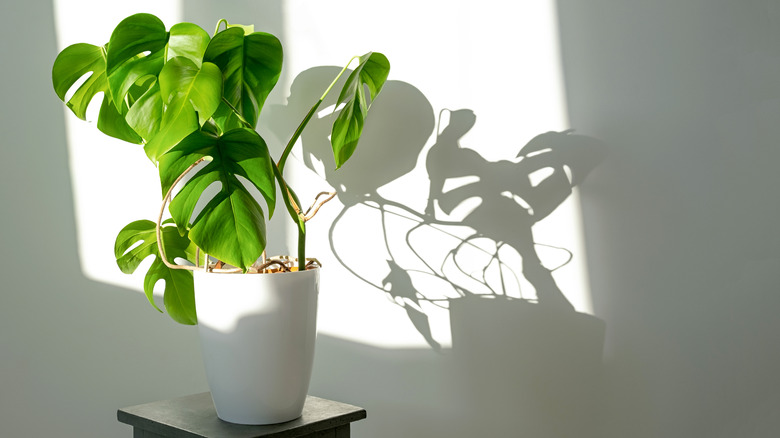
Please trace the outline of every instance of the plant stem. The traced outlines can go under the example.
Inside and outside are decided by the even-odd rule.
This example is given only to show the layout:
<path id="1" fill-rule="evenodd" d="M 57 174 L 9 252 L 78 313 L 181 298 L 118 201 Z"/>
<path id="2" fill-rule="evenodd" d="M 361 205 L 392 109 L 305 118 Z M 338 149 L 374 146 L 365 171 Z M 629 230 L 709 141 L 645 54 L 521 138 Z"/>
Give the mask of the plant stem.
<path id="1" fill-rule="evenodd" d="M 287 160 L 294 146 L 308 123 L 314 115 L 321 104 L 355 58 L 360 58 L 356 56 L 349 60 L 347 64 L 334 79 L 324 92 L 320 98 L 312 107 L 296 129 L 287 144 L 277 164 L 277 178 L 284 184 L 282 174 Z M 306 264 L 305 250 L 306 232 L 305 219 L 299 209 L 296 209 L 295 216 L 291 215 L 298 224 L 298 267 L 299 271 L 305 270 Z M 295 204 L 292 193 L 289 189 L 283 191 L 290 203 Z"/>
<path id="2" fill-rule="evenodd" d="M 305 247 L 306 237 L 305 222 L 299 226 L 298 231 L 298 270 L 302 271 L 306 269 L 306 262 Z"/>
<path id="3" fill-rule="evenodd" d="M 225 19 L 220 19 L 217 24 L 214 33 L 214 37 L 219 31 L 219 29 L 222 23 L 224 23 L 227 29 L 228 24 L 229 24 L 227 20 Z"/>
<path id="4" fill-rule="evenodd" d="M 163 199 L 162 205 L 158 216 L 155 229 L 158 249 L 158 255 L 165 265 L 171 269 L 195 270 L 190 266 L 176 265 L 167 260 L 164 247 L 162 235 L 162 218 L 165 210 L 166 204 L 170 201 L 172 193 L 177 184 L 181 181 L 183 177 L 199 164 L 207 159 L 206 157 L 202 157 L 193 163 L 173 182 Z"/>
<path id="5" fill-rule="evenodd" d="M 301 122 L 293 134 L 285 148 L 277 164 L 280 170 L 283 171 L 287 159 L 293 147 L 297 141 L 305 127 L 316 112 L 323 99 L 321 99 L 315 103 Z"/>
<path id="6" fill-rule="evenodd" d="M 324 92 L 320 98 L 312 107 L 296 129 L 286 146 L 278 162 L 274 167 L 274 171 L 276 178 L 280 184 L 287 208 L 291 217 L 298 225 L 298 262 L 299 270 L 305 270 L 306 263 L 305 252 L 306 230 L 305 224 L 306 220 L 292 191 L 287 185 L 283 178 L 283 173 L 284 167 L 293 147 L 309 122 L 314 115 L 321 104 L 338 81 L 348 68 L 352 61 L 359 58 L 359 56 L 352 57 L 345 67 L 341 70 Z M 245 126 L 251 129 L 255 129 L 228 100 L 223 95 L 222 100 L 234 113 Z M 228 22 L 222 19 L 217 25 L 217 32 L 222 21 Z"/>

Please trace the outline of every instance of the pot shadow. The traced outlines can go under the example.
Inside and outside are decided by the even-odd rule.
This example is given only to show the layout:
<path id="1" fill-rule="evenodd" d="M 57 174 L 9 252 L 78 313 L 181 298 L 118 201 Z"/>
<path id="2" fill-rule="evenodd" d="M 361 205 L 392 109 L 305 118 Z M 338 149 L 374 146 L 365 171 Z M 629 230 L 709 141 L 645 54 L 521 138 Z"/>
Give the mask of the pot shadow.
<path id="1" fill-rule="evenodd" d="M 365 405 L 377 429 L 398 436 L 473 436 L 482 433 L 549 438 L 563 436 L 598 437 L 604 322 L 595 317 L 577 312 L 555 281 L 552 273 L 571 261 L 571 251 L 535 241 L 532 228 L 558 208 L 607 153 L 601 141 L 569 131 L 542 133 L 515 151 L 510 158 L 492 162 L 459 143 L 476 123 L 476 115 L 469 109 L 441 112 L 437 120 L 425 95 L 409 83 L 389 80 L 367 119 L 361 145 L 352 159 L 336 172 L 328 139 L 333 115 L 315 115 L 302 137 L 304 164 L 331 184 L 344 206 L 330 228 L 330 247 L 337 261 L 370 289 L 385 295 L 391 304 L 401 307 L 431 350 L 382 349 L 319 335 L 312 390 L 326 397 L 346 398 Z M 319 67 L 302 72 L 293 82 L 287 106 L 274 108 L 271 126 L 280 134 L 291 132 L 321 91 L 340 70 L 335 67 Z M 337 230 L 357 227 L 380 229 L 382 248 L 370 254 L 348 251 Z M 442 347 L 430 325 L 432 308 L 449 314 L 452 350 Z M 409 190 L 401 197 L 393 197 L 387 187 L 404 179 L 416 181 L 417 192 L 429 195 L 418 200 Z M 352 217 L 373 210 L 375 223 L 351 222 Z"/>

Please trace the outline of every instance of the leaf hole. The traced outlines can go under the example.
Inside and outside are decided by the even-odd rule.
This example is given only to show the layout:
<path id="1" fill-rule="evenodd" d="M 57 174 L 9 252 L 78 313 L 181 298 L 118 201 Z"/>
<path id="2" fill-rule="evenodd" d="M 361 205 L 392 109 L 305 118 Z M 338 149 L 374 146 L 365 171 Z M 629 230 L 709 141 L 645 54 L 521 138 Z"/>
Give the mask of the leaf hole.
<path id="1" fill-rule="evenodd" d="M 125 255 L 131 252 L 138 247 L 144 243 L 144 241 L 142 240 L 138 240 L 125 250 L 122 255 Z"/>
<path id="2" fill-rule="evenodd" d="M 239 181 L 242 185 L 256 201 L 265 199 L 259 189 L 249 180 L 241 175 L 234 175 Z"/>
<path id="3" fill-rule="evenodd" d="M 202 192 L 196 203 L 192 214 L 188 220 L 190 224 L 194 223 L 200 215 L 203 210 L 207 205 L 222 189 L 222 183 L 217 180 L 206 187 Z"/>
<path id="4" fill-rule="evenodd" d="M 89 71 L 76 80 L 66 93 L 64 101 L 67 102 L 72 98 L 79 89 L 95 72 Z"/>
<path id="5" fill-rule="evenodd" d="M 190 266 L 194 266 L 195 265 L 188 260 L 180 257 L 176 257 L 175 259 L 174 257 L 174 263 L 180 265 Z"/>
<path id="6" fill-rule="evenodd" d="M 171 195 L 172 199 L 176 197 L 181 190 L 191 179 L 197 175 L 200 170 L 208 164 L 209 160 L 205 160 L 197 165 L 182 178 L 179 182 L 173 189 Z"/>
<path id="7" fill-rule="evenodd" d="M 370 88 L 366 83 L 362 84 L 364 94 L 367 107 L 371 105 L 372 103 Z"/>

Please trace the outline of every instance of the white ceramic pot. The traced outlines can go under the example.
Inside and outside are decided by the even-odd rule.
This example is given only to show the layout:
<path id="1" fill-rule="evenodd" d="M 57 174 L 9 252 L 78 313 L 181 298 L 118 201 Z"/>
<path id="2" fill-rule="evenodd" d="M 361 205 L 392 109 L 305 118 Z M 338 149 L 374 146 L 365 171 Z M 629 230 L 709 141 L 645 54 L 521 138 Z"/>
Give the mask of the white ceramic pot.
<path id="1" fill-rule="evenodd" d="M 195 297 L 201 346 L 208 382 L 219 418 L 232 423 L 245 424 L 271 424 L 293 420 L 301 415 L 311 376 L 315 346 L 317 303 L 319 284 L 319 268 L 300 272 L 264 274 L 235 274 L 195 272 Z"/>

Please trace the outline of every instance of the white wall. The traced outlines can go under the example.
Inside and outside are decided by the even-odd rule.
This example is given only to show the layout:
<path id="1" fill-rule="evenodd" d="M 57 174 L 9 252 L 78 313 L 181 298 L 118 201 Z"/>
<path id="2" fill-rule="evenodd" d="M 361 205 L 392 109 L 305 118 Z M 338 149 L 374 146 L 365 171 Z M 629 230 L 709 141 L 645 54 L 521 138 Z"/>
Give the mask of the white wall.
<path id="1" fill-rule="evenodd" d="M 5 103 L 0 107 L 4 169 L 0 172 L 2 208 L 0 232 L 4 272 L 0 285 L 0 435 L 6 437 L 61 436 L 130 436 L 131 431 L 116 422 L 116 408 L 156 399 L 206 390 L 195 332 L 156 315 L 138 293 L 87 280 L 79 265 L 63 108 L 51 87 L 51 66 L 57 52 L 51 1 L 2 2 L 2 45 L 0 49 L 4 62 L 1 94 Z"/>
<path id="2" fill-rule="evenodd" d="M 777 228 L 780 149 L 776 128 L 780 115 L 780 30 L 777 26 L 780 10 L 776 1 L 729 1 L 583 2 L 559 0 L 563 55 L 571 123 L 610 143 L 613 151 L 587 182 L 583 192 L 587 244 L 596 314 L 607 322 L 605 361 L 607 396 L 606 436 L 665 437 L 708 436 L 769 437 L 779 433 L 780 385 L 776 372 L 780 364 L 778 307 L 780 303 L 780 233 Z"/>
<path id="3" fill-rule="evenodd" d="M 557 29 L 563 77 L 550 81 L 556 62 L 540 45 L 556 51 L 557 43 L 499 39 L 485 50 L 517 59 L 497 78 L 487 73 L 497 58 L 480 56 L 480 26 L 515 21 L 497 4 L 442 2 L 423 10 L 416 3 L 389 5 L 360 22 L 371 36 L 368 48 L 385 49 L 394 67 L 384 108 L 386 124 L 372 124 L 368 144 L 399 148 L 381 137 L 424 139 L 423 144 L 402 146 L 431 148 L 433 124 L 440 108 L 470 108 L 477 114 L 476 125 L 463 140 L 491 161 L 501 159 L 539 133 L 572 127 L 609 145 L 607 154 L 585 181 L 564 225 L 546 227 L 568 236 L 577 226 L 578 205 L 583 211 L 585 247 L 573 235 L 563 240 L 576 259 L 555 278 L 570 300 L 584 290 L 591 294 L 578 308 L 596 317 L 506 305 L 495 309 L 473 306 L 452 310 L 457 339 L 449 349 L 450 314 L 421 305 L 442 348 L 435 350 L 409 318 L 421 315 L 393 304 L 380 289 L 349 275 L 330 251 L 362 243 L 378 261 L 355 271 L 379 282 L 388 274 L 386 255 L 406 264 L 402 224 L 381 222 L 355 206 L 340 220 L 354 234 L 341 233 L 336 247 L 327 240 L 329 224 L 340 212 L 339 201 L 329 204 L 313 225 L 319 236 L 310 243 L 331 269 L 322 299 L 322 326 L 311 393 L 367 407 L 369 418 L 354 425 L 355 436 L 474 436 L 481 426 L 507 436 L 603 436 L 608 437 L 777 436 L 780 426 L 772 414 L 780 408 L 777 297 L 780 235 L 772 225 L 778 214 L 775 122 L 780 114 L 778 9 L 768 2 L 581 2 L 560 0 L 532 20 L 530 12 L 516 18 L 521 28 Z M 62 105 L 51 90 L 49 71 L 57 50 L 51 2 L 30 1 L 2 4 L 2 59 L 18 60 L 16 68 L 3 68 L 2 144 L 6 166 L 2 174 L 2 265 L 5 269 L 0 304 L 0 436 L 129 436 L 130 430 L 115 421 L 116 408 L 206 390 L 195 332 L 155 313 L 139 292 L 87 279 L 78 259 L 74 205 Z M 182 16 L 209 29 L 223 15 L 232 21 L 264 23 L 284 39 L 292 61 L 283 84 L 289 86 L 298 73 L 311 66 L 335 64 L 327 44 L 308 65 L 300 42 L 331 35 L 343 47 L 350 44 L 328 28 L 338 18 L 312 3 L 309 8 L 234 2 L 226 12 L 205 1 L 189 3 Z M 420 157 L 407 178 L 427 189 L 425 162 Z M 420 44 L 401 43 L 392 31 L 415 35 Z M 298 165 L 298 180 L 323 182 Z M 487 35 L 507 35 L 520 30 L 485 27 Z M 418 194 L 405 200 L 411 209 L 424 210 Z M 437 286 L 414 279 L 413 287 L 427 293 Z M 395 239 L 391 254 L 382 249 L 384 233 Z M 516 97 L 495 104 L 481 93 Z M 518 88 L 496 86 L 498 79 L 518 81 Z M 321 28 L 309 25 L 307 13 L 323 20 Z M 601 329 L 606 333 L 603 361 L 599 355 Z M 390 189 L 381 192 L 388 200 L 399 193 Z M 286 96 L 277 93 L 274 103 L 283 104 Z M 432 244 L 446 252 L 448 241 Z M 344 192 L 340 204 L 352 205 Z"/>

